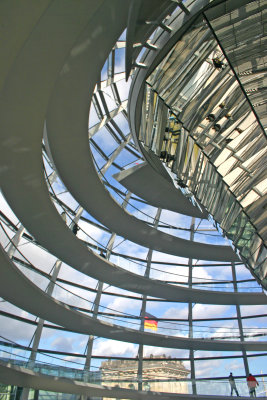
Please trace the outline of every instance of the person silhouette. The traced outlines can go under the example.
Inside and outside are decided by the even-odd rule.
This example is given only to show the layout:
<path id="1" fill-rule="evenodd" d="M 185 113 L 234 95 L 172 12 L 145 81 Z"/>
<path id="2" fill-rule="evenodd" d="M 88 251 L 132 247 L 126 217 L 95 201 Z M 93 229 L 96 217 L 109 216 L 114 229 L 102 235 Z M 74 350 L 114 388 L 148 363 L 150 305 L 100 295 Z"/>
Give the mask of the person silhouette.
<path id="1" fill-rule="evenodd" d="M 231 372 L 228 378 L 230 384 L 231 390 L 231 397 L 233 393 L 234 390 L 236 394 L 238 397 L 239 395 L 238 390 L 237 390 L 234 377 L 233 378 L 232 372 Z"/>
<path id="2" fill-rule="evenodd" d="M 259 386 L 259 384 L 255 377 L 250 373 L 249 374 L 247 378 L 247 383 L 249 390 L 250 397 L 256 397 L 256 386 Z"/>

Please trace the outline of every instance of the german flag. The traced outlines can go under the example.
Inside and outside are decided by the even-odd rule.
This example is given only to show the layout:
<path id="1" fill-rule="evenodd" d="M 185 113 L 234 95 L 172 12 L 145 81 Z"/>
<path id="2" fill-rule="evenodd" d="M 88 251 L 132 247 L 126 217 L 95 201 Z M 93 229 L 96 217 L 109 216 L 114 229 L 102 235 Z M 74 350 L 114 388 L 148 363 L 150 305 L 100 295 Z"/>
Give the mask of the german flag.
<path id="1" fill-rule="evenodd" d="M 151 329 L 157 332 L 158 322 L 156 318 L 156 317 L 148 313 L 145 313 L 144 326 L 145 329 Z"/>

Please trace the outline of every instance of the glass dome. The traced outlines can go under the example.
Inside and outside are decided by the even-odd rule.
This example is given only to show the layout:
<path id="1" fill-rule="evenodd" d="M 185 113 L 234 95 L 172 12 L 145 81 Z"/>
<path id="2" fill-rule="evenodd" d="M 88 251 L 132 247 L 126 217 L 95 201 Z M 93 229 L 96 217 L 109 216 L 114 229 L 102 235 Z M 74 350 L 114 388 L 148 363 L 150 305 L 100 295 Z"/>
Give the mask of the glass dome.
<path id="1" fill-rule="evenodd" d="M 248 396 L 247 377 L 250 372 L 258 379 L 257 396 L 266 396 L 266 296 L 264 290 L 266 280 L 265 213 L 258 215 L 266 196 L 266 139 L 264 105 L 266 3 L 262 1 L 234 5 L 229 1 L 103 1 L 85 0 L 80 2 L 32 2 L 28 5 L 4 3 L 0 7 L 7 22 L 2 29 L 7 42 L 0 47 L 4 62 L 1 83 L 1 265 L 0 294 L 1 342 L 0 377 L 1 391 L 5 399 L 36 399 L 136 398 L 137 390 L 141 396 L 167 398 L 169 393 L 189 395 L 230 395 L 228 376 L 232 371 L 240 396 Z M 251 166 L 251 156 L 255 165 L 246 194 L 257 205 L 246 214 L 261 241 L 255 244 L 242 237 L 253 256 L 257 252 L 257 267 L 253 270 L 240 249 L 214 216 L 224 204 L 221 198 L 213 213 L 189 187 L 184 175 L 175 175 L 169 164 L 177 159 L 162 162 L 160 140 L 165 146 L 179 130 L 179 145 L 171 155 L 175 157 L 180 147 L 184 161 L 189 154 L 182 146 L 181 132 L 185 127 L 181 122 L 185 103 L 193 119 L 200 106 L 194 99 L 194 92 L 214 74 L 217 86 L 225 84 L 225 75 L 235 76 L 238 65 L 230 65 L 227 55 L 223 53 L 224 37 L 213 36 L 212 45 L 198 33 L 210 23 L 215 30 L 223 26 L 228 35 L 231 28 L 237 36 L 238 24 L 256 25 L 254 49 L 259 58 L 253 68 L 247 67 L 250 85 L 256 85 L 260 94 L 255 101 L 247 90 L 248 81 L 239 82 L 254 108 L 254 120 L 242 129 L 253 142 L 258 131 L 257 157 L 248 151 L 238 165 L 244 175 Z M 233 52 L 243 60 L 247 37 L 244 33 Z M 163 95 L 174 80 L 177 85 L 172 106 Z M 202 134 L 208 124 L 214 124 L 214 119 L 207 120 L 204 113 L 196 132 Z M 230 128 L 217 118 L 219 97 L 214 112 L 210 110 L 221 130 Z M 187 178 L 201 170 L 200 165 L 188 163 Z M 228 67 L 221 72 L 211 59 L 219 56 Z M 199 60 L 197 70 L 192 71 L 187 53 Z M 197 36 L 204 44 L 202 48 L 191 45 Z M 179 68 L 183 83 L 172 76 Z M 248 108 L 237 119 L 244 122 Z M 233 109 L 237 109 L 240 99 L 236 95 Z M 206 176 L 206 184 L 215 185 L 213 181 Z M 233 156 L 236 163 L 241 156 L 238 152 Z M 159 98 L 154 98 L 153 84 Z"/>

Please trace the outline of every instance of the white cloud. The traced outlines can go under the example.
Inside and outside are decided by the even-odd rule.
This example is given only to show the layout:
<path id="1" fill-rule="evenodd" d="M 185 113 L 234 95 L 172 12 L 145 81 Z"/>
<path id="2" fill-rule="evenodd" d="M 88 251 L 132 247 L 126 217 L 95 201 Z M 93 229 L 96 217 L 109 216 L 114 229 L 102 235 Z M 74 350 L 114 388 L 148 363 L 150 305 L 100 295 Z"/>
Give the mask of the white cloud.
<path id="1" fill-rule="evenodd" d="M 63 262 L 59 273 L 59 277 L 65 280 L 72 282 L 77 282 L 82 285 L 85 286 L 91 287 L 95 287 L 98 281 L 94 279 L 71 267 L 64 263 Z"/>
<path id="2" fill-rule="evenodd" d="M 102 356 L 104 357 L 108 355 L 109 356 L 126 356 L 126 354 L 131 357 L 135 357 L 137 353 L 137 345 L 135 345 L 131 343 L 123 342 L 112 340 L 107 340 L 103 341 L 97 341 L 94 347 L 94 355 Z"/>
<path id="3" fill-rule="evenodd" d="M 197 268 L 193 268 L 193 273 L 192 271 L 193 277 L 194 282 L 199 281 L 200 283 L 205 280 L 209 280 L 213 278 L 212 277 L 208 272 L 207 270 L 202 267 L 195 267 Z M 199 280 L 196 278 L 200 278 Z"/>
<path id="4" fill-rule="evenodd" d="M 187 306 L 182 308 L 179 308 L 182 306 L 178 305 L 176 307 L 172 307 L 167 310 L 164 314 L 162 318 L 166 318 L 181 319 L 187 319 L 188 317 L 188 310 Z"/>
<path id="5" fill-rule="evenodd" d="M 238 370 L 244 368 L 244 366 L 243 362 L 236 360 L 232 361 L 229 365 L 229 370 L 234 371 L 234 370 Z"/>
<path id="6" fill-rule="evenodd" d="M 51 345 L 51 349 L 52 348 L 58 351 L 63 351 L 72 352 L 73 350 L 73 344 L 75 340 L 75 339 L 71 337 L 61 336 L 62 337 L 57 337 L 56 339 L 52 341 Z"/>
<path id="7" fill-rule="evenodd" d="M 213 328 L 210 333 L 208 331 L 207 333 L 207 337 L 211 337 L 210 336 L 217 339 L 223 339 L 227 338 L 230 340 L 235 340 L 236 337 L 236 340 L 239 334 L 239 331 L 235 328 L 233 323 L 224 323 L 221 327 L 217 328 L 214 332 Z"/>
<path id="8" fill-rule="evenodd" d="M 118 311 L 122 312 L 131 310 L 135 309 L 139 306 L 140 308 L 140 303 L 139 301 L 137 305 L 137 302 L 130 299 L 119 297 L 117 297 L 110 303 L 105 307 Z"/>
<path id="9" fill-rule="evenodd" d="M 18 320 L 3 316 L 0 316 L 0 335 L 4 338 L 12 340 L 16 342 L 29 344 L 35 331 L 37 326 L 23 322 Z M 8 302 L 0 302 L 1 310 L 17 316 L 31 320 L 36 320 L 35 316 L 34 316 L 23 310 L 15 306 Z M 51 330 L 46 329 L 41 337 L 44 338 L 50 337 L 55 333 Z"/>
<path id="10" fill-rule="evenodd" d="M 83 368 L 85 359 L 78 357 L 72 356 L 68 356 L 64 358 L 64 361 L 68 362 L 67 366 L 70 368 Z"/>
<path id="11" fill-rule="evenodd" d="M 88 222 L 81 220 L 79 220 L 78 224 L 81 229 L 78 232 L 78 238 L 82 240 L 86 240 L 90 242 L 92 241 L 92 239 L 99 242 L 102 242 L 102 238 L 106 235 L 106 232 L 99 228 L 93 225 Z"/>
<path id="12" fill-rule="evenodd" d="M 166 267 L 163 265 L 155 265 L 151 270 L 150 276 L 154 279 L 171 282 L 187 283 L 188 281 L 187 271 L 186 269 L 182 269 L 178 274 L 177 269 L 177 267 L 168 266 Z"/>
<path id="13" fill-rule="evenodd" d="M 210 305 L 196 304 L 193 308 L 193 314 L 194 318 L 210 318 L 225 314 L 228 310 L 230 306 L 218 305 L 220 306 L 214 305 Z M 164 314 L 162 318 L 184 319 L 187 320 L 188 318 L 188 307 L 186 306 L 182 307 L 181 305 L 177 305 L 168 309 Z M 195 322 L 194 324 L 196 336 L 203 337 L 209 337 L 213 336 L 223 337 L 223 330 L 225 333 L 225 328 L 227 324 L 224 325 L 220 328 L 214 331 L 214 329 L 210 329 L 207 325 L 207 328 L 202 328 L 198 327 L 199 324 Z M 181 325 L 181 331 L 176 335 L 182 337 L 182 336 L 187 337 L 187 334 L 182 332 L 186 332 L 188 328 Z"/>
<path id="14" fill-rule="evenodd" d="M 180 257 L 164 253 L 156 251 L 153 251 L 153 255 L 152 259 L 155 261 L 166 262 L 166 263 L 169 262 L 180 264 L 186 264 L 188 263 L 188 259 L 183 257 Z M 183 273 L 184 275 L 184 271 L 188 270 L 187 269 L 186 267 L 176 267 L 182 275 Z M 160 269 L 163 266 L 161 265 L 160 265 L 156 267 Z"/>
<path id="15" fill-rule="evenodd" d="M 189 229 L 191 224 L 191 217 L 189 217 L 183 214 L 178 213 L 168 210 L 163 210 L 161 214 L 160 221 L 165 223 L 168 225 Z M 177 235 L 181 235 L 183 231 L 182 230 L 177 230 Z M 184 231 L 188 235 L 189 235 L 189 231 Z M 173 231 L 172 234 L 176 234 Z"/>
<path id="16" fill-rule="evenodd" d="M 241 306 L 241 312 L 242 316 L 257 315 L 266 314 L 266 305 L 248 305 L 246 306 Z M 267 317 L 263 318 L 261 318 L 261 321 L 266 323 L 267 321 Z"/>
<path id="17" fill-rule="evenodd" d="M 232 274 L 231 265 L 227 266 L 219 267 L 208 267 L 207 270 L 210 276 L 215 278 L 218 280 L 232 280 Z M 198 268 L 195 268 L 194 271 L 198 271 Z"/>
<path id="18" fill-rule="evenodd" d="M 230 306 L 224 305 L 210 305 L 200 304 L 196 304 L 193 308 L 193 316 L 195 319 L 198 318 L 206 318 L 221 317 L 225 315 L 226 313 L 230 308 Z"/>
<path id="19" fill-rule="evenodd" d="M 210 377 L 218 375 L 218 369 L 221 365 L 221 360 L 208 360 L 204 361 L 199 361 L 197 364 L 196 373 L 196 377 L 206 377 L 206 376 Z"/>
<path id="20" fill-rule="evenodd" d="M 1 340 L 9 339 L 10 340 L 15 342 L 24 343 L 22 342 L 29 344 L 32 337 L 36 328 L 36 326 L 24 323 L 20 321 L 6 317 L 2 316 L 0 316 L 0 323 L 1 327 L 0 332 Z M 21 311 L 21 316 L 26 312 L 22 311 Z"/>

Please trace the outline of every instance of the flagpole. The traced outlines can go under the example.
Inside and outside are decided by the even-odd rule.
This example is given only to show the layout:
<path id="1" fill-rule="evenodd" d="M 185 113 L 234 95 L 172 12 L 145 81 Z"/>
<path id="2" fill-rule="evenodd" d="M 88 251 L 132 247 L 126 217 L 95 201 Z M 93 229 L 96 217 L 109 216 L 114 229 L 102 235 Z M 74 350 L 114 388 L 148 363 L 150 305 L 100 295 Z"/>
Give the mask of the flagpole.
<path id="1" fill-rule="evenodd" d="M 267 398 L 267 389 L 265 383 L 264 378 L 262 375 L 263 388 L 264 388 L 265 395 Z M 261 369 L 261 373 L 263 376 L 263 372 Z"/>

